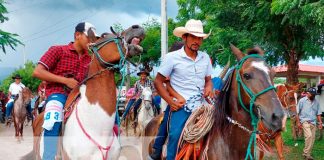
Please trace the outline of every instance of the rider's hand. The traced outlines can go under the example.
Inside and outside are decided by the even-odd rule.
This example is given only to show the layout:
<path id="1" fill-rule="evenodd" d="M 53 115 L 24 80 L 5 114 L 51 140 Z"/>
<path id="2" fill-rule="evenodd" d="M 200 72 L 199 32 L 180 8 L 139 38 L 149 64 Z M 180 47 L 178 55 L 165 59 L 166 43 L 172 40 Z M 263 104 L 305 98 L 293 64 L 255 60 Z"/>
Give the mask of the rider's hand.
<path id="1" fill-rule="evenodd" d="M 71 89 L 75 88 L 78 84 L 79 82 L 73 78 L 66 78 L 65 83 L 66 86 Z"/>
<path id="2" fill-rule="evenodd" d="M 214 93 L 212 88 L 208 87 L 206 87 L 204 91 L 204 97 L 206 98 L 207 97 L 214 98 Z"/>
<path id="3" fill-rule="evenodd" d="M 183 105 L 182 105 L 177 101 L 171 101 L 173 102 L 169 103 L 171 110 L 172 111 L 176 111 L 180 109 L 180 107 L 181 109 Z"/>
<path id="4" fill-rule="evenodd" d="M 319 123 L 318 128 L 321 129 L 323 128 L 322 123 Z"/>
<path id="5" fill-rule="evenodd" d="M 178 97 L 177 96 L 176 100 L 181 106 L 185 105 L 186 101 L 182 96 Z"/>

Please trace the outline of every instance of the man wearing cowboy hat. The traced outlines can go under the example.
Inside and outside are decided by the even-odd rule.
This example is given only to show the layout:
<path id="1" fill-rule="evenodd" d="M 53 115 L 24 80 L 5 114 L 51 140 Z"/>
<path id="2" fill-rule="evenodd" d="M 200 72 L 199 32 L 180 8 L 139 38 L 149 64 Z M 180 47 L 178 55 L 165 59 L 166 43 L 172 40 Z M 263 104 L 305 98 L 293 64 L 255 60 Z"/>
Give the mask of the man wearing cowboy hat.
<path id="1" fill-rule="evenodd" d="M 167 160 L 175 159 L 178 150 L 177 147 L 181 133 L 186 121 L 191 114 L 191 112 L 201 106 L 201 103 L 197 103 L 197 101 L 191 102 L 190 98 L 199 95 L 203 94 L 202 100 L 205 97 L 209 97 L 213 98 L 212 83 L 211 79 L 212 67 L 209 55 L 203 52 L 200 52 L 199 49 L 202 44 L 203 39 L 206 39 L 210 34 L 210 32 L 207 34 L 203 32 L 203 26 L 200 20 L 191 19 L 186 23 L 185 27 L 178 27 L 174 29 L 173 34 L 178 37 L 182 38 L 184 45 L 181 49 L 167 54 L 163 60 L 155 80 L 154 83 L 157 91 L 161 96 L 169 105 L 172 112 L 169 121 L 169 137 L 167 149 Z M 170 78 L 170 85 L 182 98 L 186 100 L 186 105 L 182 105 L 183 103 L 176 99 L 174 100 L 169 94 L 166 88 L 163 84 L 166 80 L 166 76 Z M 156 159 L 161 159 L 162 144 L 153 144 L 154 151 L 149 158 Z M 166 135 L 160 135 L 160 131 L 162 132 L 165 124 L 161 123 L 157 137 L 163 137 Z"/>
<path id="2" fill-rule="evenodd" d="M 141 77 L 140 78 L 139 80 L 135 82 L 134 87 L 135 85 L 135 95 L 137 100 L 134 105 L 134 119 L 136 119 L 137 115 L 137 110 L 140 105 L 141 105 L 143 97 L 142 98 L 142 94 L 143 88 L 148 87 L 150 87 L 154 96 L 156 95 L 156 91 L 154 86 L 152 80 L 148 79 L 147 77 L 149 76 L 149 72 L 143 68 L 144 69 L 140 69 L 140 71 L 136 74 Z M 125 118 L 129 111 L 132 105 L 132 104 L 128 105 L 123 115 L 123 118 Z M 156 106 L 155 102 L 153 100 L 153 105 Z M 133 103 L 135 102 L 130 102 Z M 130 103 L 129 101 L 128 103 Z"/>
<path id="3" fill-rule="evenodd" d="M 311 155 L 311 151 L 315 140 L 316 124 L 317 123 L 319 129 L 322 129 L 321 111 L 320 110 L 319 103 L 315 98 L 315 96 L 317 92 L 315 88 L 313 87 L 312 87 L 307 90 L 307 92 L 306 96 L 299 100 L 297 107 L 297 113 L 296 118 L 298 126 L 299 127 L 303 129 L 305 140 L 305 146 L 303 151 L 303 155 L 305 159 L 309 160 L 313 160 L 313 158 Z M 317 121 L 316 120 L 317 117 Z"/>
<path id="4" fill-rule="evenodd" d="M 6 118 L 7 122 L 10 122 L 11 120 L 11 113 L 14 105 L 13 103 L 15 98 L 24 87 L 25 89 L 25 85 L 21 83 L 21 81 L 22 77 L 18 74 L 14 75 L 16 76 L 12 76 L 12 79 L 16 82 L 11 83 L 9 88 L 8 97 L 10 97 L 10 98 L 7 104 L 6 105 Z"/>

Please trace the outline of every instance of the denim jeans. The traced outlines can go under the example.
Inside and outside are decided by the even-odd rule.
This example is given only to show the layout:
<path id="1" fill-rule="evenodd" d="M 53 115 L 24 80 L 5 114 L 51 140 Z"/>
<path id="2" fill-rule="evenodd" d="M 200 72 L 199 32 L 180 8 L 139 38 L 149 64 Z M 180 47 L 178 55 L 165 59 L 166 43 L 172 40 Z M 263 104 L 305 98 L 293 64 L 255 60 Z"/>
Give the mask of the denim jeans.
<path id="1" fill-rule="evenodd" d="M 127 115 L 129 111 L 134 103 L 136 99 L 130 99 L 128 103 L 127 104 L 125 111 L 122 116 L 122 120 L 123 118 L 124 120 Z"/>
<path id="2" fill-rule="evenodd" d="M 192 113 L 187 112 L 182 108 L 177 111 L 173 112 L 171 112 L 169 126 L 169 138 L 167 146 L 167 160 L 174 160 L 176 156 L 177 152 L 178 141 L 179 141 L 182 131 L 187 120 L 191 114 Z"/>
<path id="3" fill-rule="evenodd" d="M 159 129 L 153 145 L 153 147 L 155 150 L 159 150 L 159 152 L 161 152 L 163 148 L 163 146 L 166 140 L 168 132 L 168 121 L 170 113 L 170 108 L 168 105 L 166 109 L 164 112 L 164 116 L 162 121 L 159 127 Z"/>
<path id="4" fill-rule="evenodd" d="M 44 147 L 43 160 L 54 160 L 57 153 L 57 146 L 60 130 L 62 122 L 55 122 L 52 129 L 50 130 L 48 130 L 44 128 Z M 53 94 L 48 97 L 47 102 L 54 100 L 61 102 L 63 105 L 64 107 L 67 97 L 68 96 L 61 94 Z M 45 107 L 47 107 L 46 105 Z"/>
<path id="5" fill-rule="evenodd" d="M 7 118 L 12 115 L 11 114 L 14 104 L 14 102 L 9 102 L 11 103 L 7 103 L 6 112 L 6 118 Z"/>

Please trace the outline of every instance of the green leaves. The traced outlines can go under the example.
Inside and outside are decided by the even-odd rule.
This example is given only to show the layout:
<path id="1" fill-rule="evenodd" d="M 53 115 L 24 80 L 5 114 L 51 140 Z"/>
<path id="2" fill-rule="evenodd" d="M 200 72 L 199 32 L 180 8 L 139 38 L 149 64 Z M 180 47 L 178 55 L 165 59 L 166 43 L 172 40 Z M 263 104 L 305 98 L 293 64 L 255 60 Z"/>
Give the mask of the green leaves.
<path id="1" fill-rule="evenodd" d="M 20 44 L 23 45 L 23 43 L 17 39 L 18 35 L 17 34 L 13 34 L 8 32 L 6 32 L 0 29 L 0 50 L 4 53 L 6 53 L 6 48 L 4 48 L 9 46 L 9 47 L 14 50 L 16 46 Z M 3 15 L 7 13 L 9 13 L 8 12 L 4 5 L 4 1 L 2 0 L 0 0 L 0 23 L 3 23 L 9 19 Z"/>
<path id="2" fill-rule="evenodd" d="M 186 1 L 178 0 L 179 8 L 178 20 L 183 23 L 191 18 L 203 20 L 206 32 L 211 28 L 213 31 L 212 35 L 204 41 L 203 48 L 213 59 L 217 58 L 217 63 L 221 65 L 225 65 L 230 54 L 229 45 L 230 42 L 236 45 L 243 50 L 258 45 L 266 50 L 266 58 L 270 64 L 276 65 L 288 62 L 290 57 L 288 54 L 292 49 L 297 55 L 298 60 L 306 60 L 311 57 L 323 57 L 324 37 L 323 23 L 324 19 L 324 1 L 316 0 L 309 1 L 307 0 L 278 0 L 268 1 L 260 0 L 256 1 L 248 0 L 239 1 L 235 0 L 190 0 Z M 196 6 L 198 8 L 189 7 Z"/>

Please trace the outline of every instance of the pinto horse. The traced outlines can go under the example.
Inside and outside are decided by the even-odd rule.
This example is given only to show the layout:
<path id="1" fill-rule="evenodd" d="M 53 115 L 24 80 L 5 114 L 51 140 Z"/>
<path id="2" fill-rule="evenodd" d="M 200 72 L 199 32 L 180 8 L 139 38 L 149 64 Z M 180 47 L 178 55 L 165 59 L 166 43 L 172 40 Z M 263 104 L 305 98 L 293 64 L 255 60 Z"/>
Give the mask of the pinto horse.
<path id="1" fill-rule="evenodd" d="M 286 84 L 282 85 L 278 85 L 276 88 L 278 97 L 279 97 L 281 103 L 289 117 L 294 118 L 297 114 L 296 110 L 297 102 L 297 92 L 302 84 L 300 83 L 298 84 L 293 86 Z M 270 141 L 273 140 L 278 154 L 278 159 L 282 160 L 284 159 L 283 150 L 283 142 L 282 138 L 281 133 L 280 131 L 274 132 L 270 130 L 265 128 L 263 123 L 258 123 L 258 128 L 260 132 L 265 133 L 260 135 L 261 140 L 267 143 L 267 145 L 270 145 Z M 259 159 L 262 160 L 264 155 L 264 153 L 261 149 Z M 292 124 L 292 129 L 293 135 L 295 132 L 295 128 Z M 285 119 L 283 122 L 283 128 L 285 128 Z"/>
<path id="2" fill-rule="evenodd" d="M 284 116 L 284 112 L 281 104 L 273 86 L 272 87 L 274 73 L 265 62 L 262 56 L 264 52 L 258 47 L 250 50 L 251 55 L 246 56 L 237 48 L 233 45 L 231 45 L 232 51 L 236 57 L 237 61 L 239 62 L 236 67 L 228 77 L 216 103 L 215 104 L 216 109 L 214 113 L 215 119 L 213 126 L 205 139 L 202 149 L 201 159 L 211 159 L 215 160 L 220 159 L 225 159 L 232 160 L 248 158 L 256 158 L 251 152 L 256 151 L 251 140 L 255 139 L 256 127 L 257 119 L 261 120 L 265 125 L 266 128 L 276 131 L 281 129 L 282 125 L 282 120 Z M 152 133 L 156 133 L 158 125 L 155 129 L 152 125 L 148 125 L 152 131 L 145 134 L 147 136 L 156 136 Z M 143 145 L 143 149 L 152 153 L 152 148 L 148 148 L 149 145 Z M 160 120 L 154 119 L 155 123 Z M 251 121 L 254 122 L 252 126 Z M 143 143 L 147 144 L 151 143 Z"/>
<path id="3" fill-rule="evenodd" d="M 63 159 L 117 159 L 119 155 L 120 147 L 118 139 L 113 131 L 116 113 L 116 86 L 114 76 L 114 72 L 118 67 L 123 67 L 125 58 L 140 54 L 143 50 L 139 43 L 145 38 L 144 29 L 138 25 L 134 25 L 129 28 L 120 34 L 116 33 L 111 29 L 114 34 L 110 34 L 96 41 L 90 48 L 93 52 L 92 56 L 92 60 L 89 65 L 88 77 L 83 81 L 81 86 L 72 90 L 67 99 L 64 110 L 71 113 L 63 129 L 63 136 L 61 144 L 63 146 L 58 146 L 59 156 L 63 155 Z M 22 158 L 26 159 L 41 159 L 42 153 L 43 138 L 41 135 L 44 116 L 44 111 L 36 119 L 33 125 L 34 137 L 34 144 L 33 151 Z M 92 42 L 95 38 L 94 33 L 87 33 Z M 81 97 L 76 101 L 74 101 L 79 93 Z M 70 107 L 73 103 L 74 109 Z"/>
<path id="4" fill-rule="evenodd" d="M 143 87 L 142 96 L 143 96 L 143 100 L 141 106 L 140 105 L 140 110 L 138 114 L 138 119 L 139 135 L 144 135 L 144 130 L 146 126 L 154 117 L 154 109 L 152 103 L 152 90 L 149 88 L 151 87 Z"/>
<path id="5" fill-rule="evenodd" d="M 27 110 L 26 108 L 29 103 L 30 103 L 31 99 L 33 96 L 31 90 L 28 88 L 26 87 L 21 90 L 16 98 L 15 97 L 14 106 L 12 112 L 13 119 L 15 130 L 15 136 L 18 142 L 20 142 L 23 138 L 23 129 L 24 123 L 26 119 L 27 115 Z"/>

